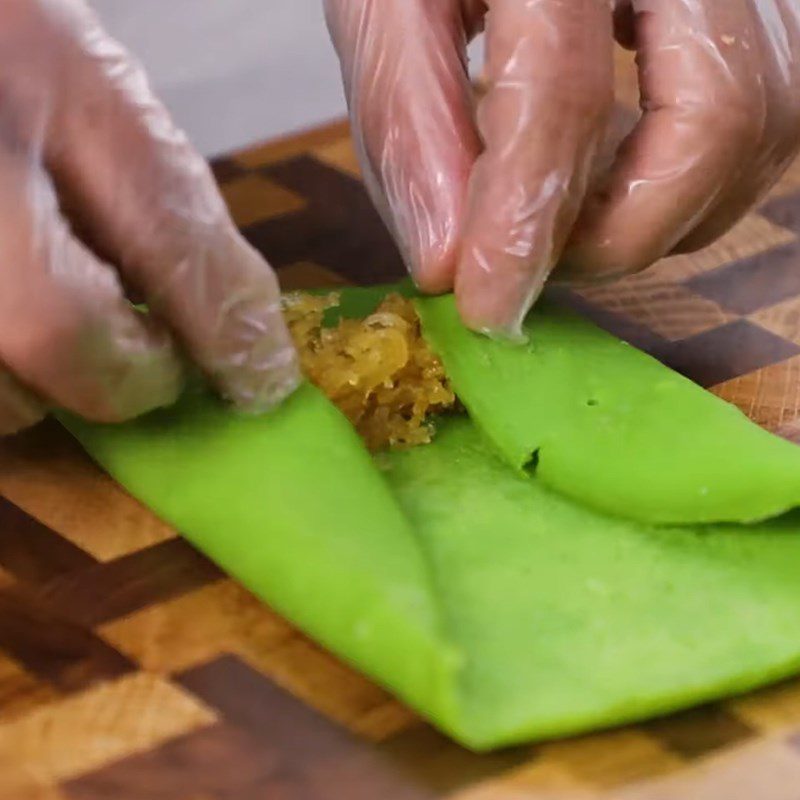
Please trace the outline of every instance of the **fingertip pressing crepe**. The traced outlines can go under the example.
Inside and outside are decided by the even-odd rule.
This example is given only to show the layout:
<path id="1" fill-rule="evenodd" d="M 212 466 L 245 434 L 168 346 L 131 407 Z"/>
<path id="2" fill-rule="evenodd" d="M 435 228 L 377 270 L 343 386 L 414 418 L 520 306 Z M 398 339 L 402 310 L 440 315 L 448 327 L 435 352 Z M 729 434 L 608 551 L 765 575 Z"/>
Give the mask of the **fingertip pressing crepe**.
<path id="1" fill-rule="evenodd" d="M 750 518 L 791 505 L 798 472 L 795 449 L 758 430 L 725 404 L 587 324 L 549 310 L 534 317 L 531 348 L 515 351 L 453 328 L 453 301 L 436 299 L 418 305 L 429 341 L 440 353 L 471 415 L 440 420 L 433 444 L 370 457 L 348 423 L 318 391 L 306 385 L 277 411 L 259 418 L 238 416 L 204 393 L 187 395 L 176 407 L 122 426 L 92 425 L 69 418 L 64 421 L 93 457 L 132 492 L 250 589 L 326 646 L 391 690 L 448 733 L 474 750 L 574 733 L 663 713 L 769 682 L 800 671 L 800 519 L 796 513 L 755 525 L 659 526 L 619 515 L 658 519 Z M 345 292 L 343 314 L 367 312 L 370 292 Z M 694 440 L 702 457 L 686 478 L 686 450 Z M 709 486 L 712 502 L 693 492 L 698 476 Z M 521 469 L 535 450 L 540 454 L 535 474 Z M 757 474 L 762 469 L 781 485 L 771 489 Z M 656 475 L 665 485 L 648 487 Z"/>

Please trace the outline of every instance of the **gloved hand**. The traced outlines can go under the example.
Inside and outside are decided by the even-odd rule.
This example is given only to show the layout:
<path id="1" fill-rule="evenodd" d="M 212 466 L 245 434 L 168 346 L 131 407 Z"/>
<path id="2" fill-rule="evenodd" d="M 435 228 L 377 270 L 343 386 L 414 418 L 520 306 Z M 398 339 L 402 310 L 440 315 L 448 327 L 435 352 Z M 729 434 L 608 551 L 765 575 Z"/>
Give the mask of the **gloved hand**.
<path id="1" fill-rule="evenodd" d="M 396 237 L 419 287 L 433 292 L 454 288 L 464 321 L 477 330 L 514 337 L 556 263 L 564 255 L 563 277 L 596 279 L 636 272 L 664 255 L 702 247 L 724 232 L 769 189 L 800 148 L 800 4 L 793 0 L 486 0 L 326 0 L 328 23 L 341 61 L 355 136 L 368 186 Z M 590 183 L 607 131 L 613 99 L 613 33 L 622 43 L 638 49 L 643 115 L 601 184 Z M 465 44 L 484 26 L 487 34 L 486 94 L 474 116 L 466 68 Z"/>
<path id="2" fill-rule="evenodd" d="M 276 403 L 298 384 L 298 366 L 280 314 L 278 286 L 273 272 L 236 231 L 208 168 L 151 92 L 141 68 L 108 36 L 82 0 L 0 0 L 0 434 L 10 433 L 36 421 L 53 405 L 99 421 L 118 421 L 175 401 L 183 382 L 182 355 L 190 357 L 226 397 L 246 410 L 262 410 Z M 125 297 L 127 287 L 143 295 L 152 313 L 138 313 Z"/>

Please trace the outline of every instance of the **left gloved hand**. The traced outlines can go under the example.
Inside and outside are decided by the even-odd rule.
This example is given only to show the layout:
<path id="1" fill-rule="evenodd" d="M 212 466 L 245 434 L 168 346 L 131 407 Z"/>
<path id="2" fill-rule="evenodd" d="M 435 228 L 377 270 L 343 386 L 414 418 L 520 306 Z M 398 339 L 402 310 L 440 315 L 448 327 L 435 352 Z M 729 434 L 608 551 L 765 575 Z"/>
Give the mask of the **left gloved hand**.
<path id="1" fill-rule="evenodd" d="M 118 422 L 174 402 L 183 388 L 183 358 L 191 360 L 221 394 L 242 409 L 259 412 L 278 404 L 301 380 L 296 355 L 281 315 L 278 282 L 272 270 L 236 230 L 208 166 L 154 95 L 140 66 L 105 30 L 84 0 L 0 0 L 0 437 L 30 426 L 55 406 L 94 421 Z M 151 314 L 139 314 L 127 299 L 130 287 L 147 301 Z"/>

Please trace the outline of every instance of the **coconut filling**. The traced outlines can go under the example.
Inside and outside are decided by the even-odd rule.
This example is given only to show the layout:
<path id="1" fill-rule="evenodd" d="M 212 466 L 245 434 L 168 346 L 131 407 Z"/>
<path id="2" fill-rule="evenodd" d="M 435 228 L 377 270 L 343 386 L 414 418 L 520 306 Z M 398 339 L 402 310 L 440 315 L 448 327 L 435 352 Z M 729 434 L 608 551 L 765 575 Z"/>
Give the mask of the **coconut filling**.
<path id="1" fill-rule="evenodd" d="M 377 451 L 388 448 L 404 448 L 430 442 L 434 433 L 433 416 L 456 409 L 457 400 L 440 360 L 431 350 L 422 335 L 420 322 L 412 302 L 397 294 L 389 294 L 371 315 L 361 320 L 341 319 L 333 326 L 324 326 L 325 312 L 339 304 L 339 296 L 334 293 L 323 296 L 299 293 L 284 296 L 283 305 L 284 315 L 299 355 L 302 371 L 349 419 L 370 450 Z"/>

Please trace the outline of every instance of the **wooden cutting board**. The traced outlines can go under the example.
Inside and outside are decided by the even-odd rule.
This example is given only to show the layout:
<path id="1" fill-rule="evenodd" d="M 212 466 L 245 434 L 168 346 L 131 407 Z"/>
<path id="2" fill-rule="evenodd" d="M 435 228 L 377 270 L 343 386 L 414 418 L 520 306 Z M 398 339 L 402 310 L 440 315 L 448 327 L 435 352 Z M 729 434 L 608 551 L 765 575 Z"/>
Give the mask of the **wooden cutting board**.
<path id="1" fill-rule="evenodd" d="M 101 474 L 57 426 L 50 424 L 0 446 L 0 799 L 5 800 L 376 800 L 418 800 L 451 796 L 463 800 L 579 799 L 796 800 L 800 795 L 800 682 L 622 730 L 484 756 L 472 755 L 443 738 L 391 697 L 329 655 L 252 597 Z M 664 262 L 638 278 L 563 298 L 593 318 L 738 405 L 761 425 L 800 442 L 800 163 L 762 207 L 710 250 Z M 244 233 L 277 267 L 287 288 L 388 280 L 404 273 L 400 260 L 361 187 L 346 124 L 336 124 L 217 161 L 213 166 Z"/>

